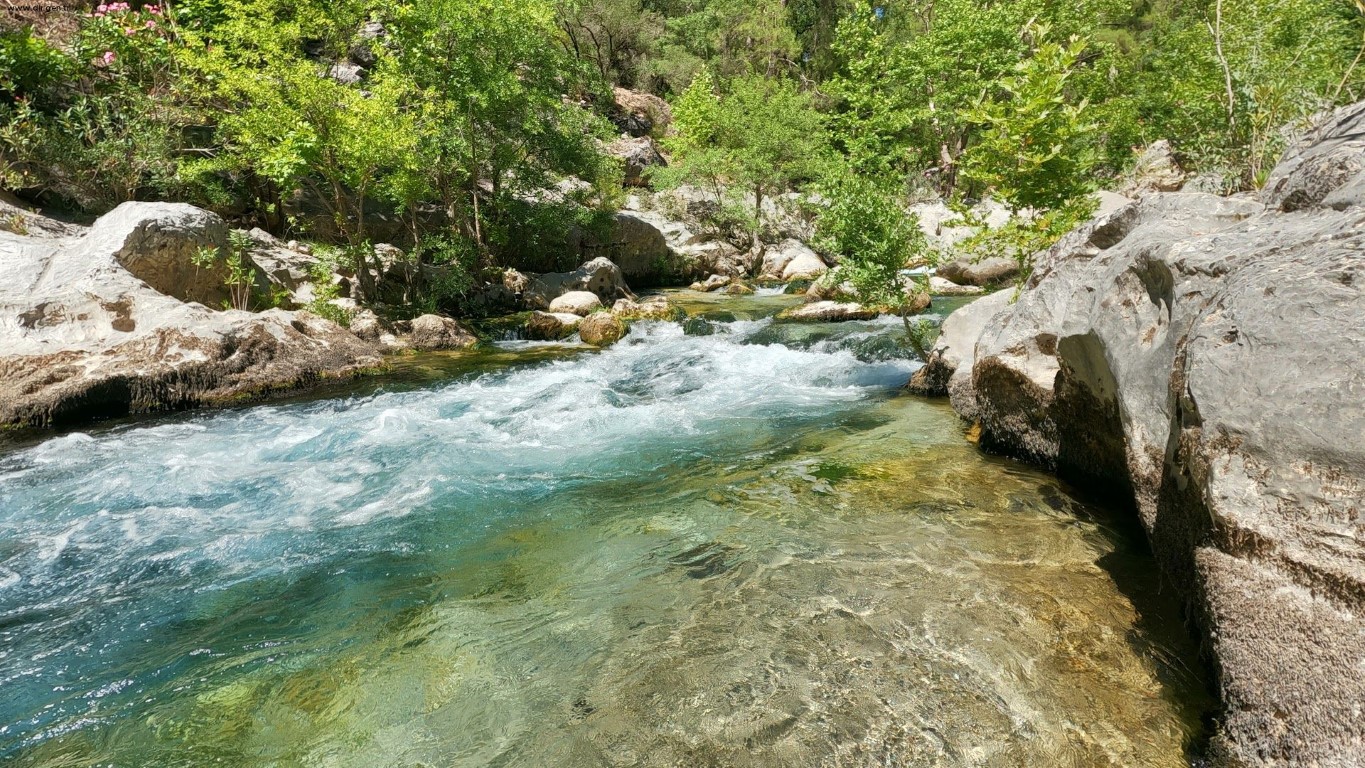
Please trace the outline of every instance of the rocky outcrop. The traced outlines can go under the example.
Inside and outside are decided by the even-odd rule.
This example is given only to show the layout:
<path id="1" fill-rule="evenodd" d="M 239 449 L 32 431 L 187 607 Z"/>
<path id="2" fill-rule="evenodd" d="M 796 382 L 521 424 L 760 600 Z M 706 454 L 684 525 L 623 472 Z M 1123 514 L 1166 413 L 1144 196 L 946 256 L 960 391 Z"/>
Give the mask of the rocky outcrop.
<path id="1" fill-rule="evenodd" d="M 667 166 L 667 162 L 652 139 L 648 136 L 626 137 L 618 139 L 607 146 L 606 150 L 608 154 L 621 160 L 623 168 L 623 185 L 629 187 L 645 187 L 649 185 L 648 174 L 652 168 Z"/>
<path id="2" fill-rule="evenodd" d="M 983 293 L 984 289 L 978 286 L 967 286 L 959 285 L 947 279 L 933 275 L 929 282 L 930 294 L 942 296 L 962 296 L 979 295 Z"/>
<path id="3" fill-rule="evenodd" d="M 764 247 L 759 273 L 760 279 L 776 281 L 788 281 L 796 279 L 814 280 L 829 271 L 829 267 L 819 255 L 807 245 L 798 240 L 789 238 L 779 243 Z"/>
<path id="4" fill-rule="evenodd" d="M 87 229 L 67 236 L 36 238 L 0 231 L 0 359 L 0 425 L 56 425 L 80 422 L 89 418 L 247 399 L 272 391 L 293 389 L 324 378 L 348 376 L 382 364 L 377 349 L 341 327 L 308 314 L 271 310 L 260 314 L 212 309 L 225 295 L 217 266 L 195 267 L 191 255 L 203 248 L 223 245 L 227 230 L 221 219 L 185 205 L 125 203 Z"/>
<path id="5" fill-rule="evenodd" d="M 1134 504 L 1169 583 L 1185 592 L 1214 661 L 1223 707 L 1211 749 L 1215 764 L 1259 766 L 1355 766 L 1365 748 L 1365 442 L 1365 209 L 1350 190 L 1365 163 L 1365 104 L 1339 111 L 1307 145 L 1291 152 L 1272 175 L 1263 203 L 1249 197 L 1223 198 L 1201 193 L 1157 193 L 1084 225 L 1037 258 L 1034 273 L 1013 304 L 995 294 L 948 318 L 935 358 L 916 378 L 924 391 L 949 391 L 955 409 L 980 425 L 982 446 L 1033 461 Z"/>
<path id="6" fill-rule="evenodd" d="M 620 298 L 634 298 L 619 267 L 607 258 L 599 257 L 583 264 L 572 272 L 543 274 L 528 276 L 521 291 L 522 299 L 529 309 L 548 309 L 553 300 L 569 292 L 582 291 L 594 293 L 603 303 L 611 303 Z"/>
<path id="7" fill-rule="evenodd" d="M 672 121 L 671 109 L 666 101 L 655 95 L 614 86 L 611 119 L 618 129 L 629 136 L 642 137 L 652 134 L 661 136 L 666 134 Z"/>
<path id="8" fill-rule="evenodd" d="M 1171 192 L 1180 190 L 1190 176 L 1181 166 L 1169 141 L 1163 139 L 1154 142 L 1145 148 L 1137 157 L 1125 183 L 1120 190 L 1120 194 L 1133 198 L 1156 192 Z"/>
<path id="9" fill-rule="evenodd" d="M 796 241 L 787 241 L 790 245 L 786 251 L 792 256 L 786 262 L 780 274 L 781 279 L 785 281 L 800 280 L 812 280 L 817 279 L 829 271 L 828 265 L 811 249 Z"/>

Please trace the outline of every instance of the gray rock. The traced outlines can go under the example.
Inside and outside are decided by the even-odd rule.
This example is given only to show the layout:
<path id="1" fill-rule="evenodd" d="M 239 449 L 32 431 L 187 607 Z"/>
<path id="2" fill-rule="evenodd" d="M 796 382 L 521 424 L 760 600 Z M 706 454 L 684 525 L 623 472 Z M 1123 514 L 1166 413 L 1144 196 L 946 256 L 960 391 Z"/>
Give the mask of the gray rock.
<path id="1" fill-rule="evenodd" d="M 629 283 L 641 286 L 656 286 L 669 281 L 674 266 L 671 261 L 671 251 L 663 233 L 652 222 L 637 214 L 623 211 L 617 212 L 609 241 L 586 248 L 584 252 L 607 257 L 620 267 L 624 279 Z"/>
<path id="2" fill-rule="evenodd" d="M 802 279 L 816 279 L 830 270 L 825 263 L 815 252 L 802 244 L 796 242 L 797 247 L 793 247 L 788 250 L 793 255 L 787 262 L 781 273 L 781 280 L 788 281 Z"/>
<path id="3" fill-rule="evenodd" d="M 465 349 L 475 346 L 478 342 L 476 337 L 452 318 L 429 314 L 412 319 L 408 343 L 414 349 L 428 351 Z"/>
<path id="4" fill-rule="evenodd" d="M 563 339 L 573 334 L 583 319 L 577 315 L 566 313 L 553 313 L 537 311 L 532 313 L 525 326 L 526 338 L 533 340 L 555 341 Z"/>
<path id="5" fill-rule="evenodd" d="M 671 109 L 666 101 L 652 94 L 613 87 L 613 106 L 611 118 L 619 129 L 631 136 L 642 137 L 654 132 L 658 135 L 663 136 L 672 122 Z"/>
<path id="6" fill-rule="evenodd" d="M 580 338 L 583 342 L 594 346 L 605 347 L 615 343 L 625 336 L 629 329 L 624 321 L 611 313 L 599 312 L 585 318 L 578 324 L 578 331 Z"/>
<path id="7" fill-rule="evenodd" d="M 549 306 L 549 312 L 554 313 L 566 313 L 586 316 L 604 307 L 602 302 L 596 294 L 586 291 L 571 291 L 554 299 Z"/>
<path id="8" fill-rule="evenodd" d="M 794 260 L 801 259 L 808 265 L 812 263 L 812 259 L 821 265 L 818 274 L 809 275 L 807 279 L 813 279 L 828 270 L 822 259 L 805 244 L 795 239 L 786 239 L 776 244 L 765 246 L 762 250 L 761 262 L 758 271 L 761 278 L 771 280 L 784 280 L 784 273 Z"/>
<path id="9" fill-rule="evenodd" d="M 343 85 L 357 85 L 363 81 L 365 73 L 364 67 L 351 61 L 335 62 L 328 70 L 328 77 Z"/>
<path id="10" fill-rule="evenodd" d="M 257 287 L 263 294 L 277 289 L 289 297 L 290 303 L 297 305 L 306 304 L 310 297 L 300 293 L 311 279 L 311 270 L 318 260 L 305 246 L 285 244 L 263 230 L 256 228 L 246 233 L 252 243 L 250 257 L 257 269 Z"/>
<path id="11" fill-rule="evenodd" d="M 621 159 L 624 169 L 623 185 L 631 187 L 644 187 L 649 185 L 648 174 L 652 168 L 667 166 L 667 162 L 650 137 L 642 136 L 635 138 L 621 138 L 608 145 L 606 149 L 608 155 Z"/>
<path id="12" fill-rule="evenodd" d="M 914 374 L 908 387 L 914 393 L 929 396 L 953 395 L 955 408 L 961 413 L 974 413 L 974 404 L 968 400 L 973 396 L 970 384 L 971 363 L 974 359 L 975 345 L 986 325 L 996 314 L 1009 307 L 1013 291 L 1000 291 L 975 301 L 951 314 L 942 324 L 939 336 L 923 367 Z"/>
<path id="13" fill-rule="evenodd" d="M 975 261 L 967 259 L 958 259 L 937 267 L 936 275 L 960 285 L 970 285 L 984 287 L 1010 282 L 1017 278 L 1020 272 L 1020 266 L 1017 260 L 997 256 Z"/>
<path id="14" fill-rule="evenodd" d="M 131 202 L 122 204 L 98 220 L 81 240 L 81 247 L 93 255 L 111 254 L 119 265 L 155 290 L 183 301 L 200 303 L 217 307 L 230 297 L 224 283 L 229 275 L 220 253 L 227 244 L 227 226 L 217 215 L 185 204 Z M 194 262 L 194 254 L 205 248 L 215 249 L 220 255 L 211 265 L 201 266 Z"/>
<path id="15" fill-rule="evenodd" d="M 1360 130 L 1365 123 L 1365 101 L 1336 110 L 1311 131 L 1303 141 L 1291 149 L 1271 173 L 1262 190 L 1262 195 L 1270 207 L 1289 212 L 1313 207 L 1365 170 L 1365 134 Z"/>
<path id="16" fill-rule="evenodd" d="M 935 276 L 930 277 L 929 287 L 932 294 L 942 296 L 958 296 L 979 295 L 983 293 L 984 289 L 978 286 L 963 286 L 941 277 Z"/>
<path id="17" fill-rule="evenodd" d="M 1339 111 L 1309 146 L 1293 150 L 1272 174 L 1265 207 L 1254 200 L 1193 193 L 1155 194 L 1076 229 L 1043 255 L 1015 304 L 995 307 L 996 293 L 948 319 L 941 355 L 954 408 L 980 425 L 982 446 L 1040 463 L 1077 482 L 1099 487 L 1134 504 L 1167 580 L 1182 590 L 1215 659 L 1223 710 L 1212 747 L 1216 763 L 1232 765 L 1352 765 L 1365 745 L 1365 676 L 1361 669 L 1365 630 L 1365 300 L 1365 211 L 1339 204 L 1365 163 L 1365 104 Z"/>
<path id="18" fill-rule="evenodd" d="M 572 291 L 586 291 L 596 294 L 603 303 L 610 303 L 620 298 L 633 298 L 619 267 L 609 259 L 599 257 L 585 263 L 570 273 L 549 273 L 531 276 L 522 292 L 523 300 L 529 309 L 547 309 L 555 298 Z"/>
<path id="19" fill-rule="evenodd" d="M 1152 143 L 1139 154 L 1128 176 L 1128 182 L 1119 190 L 1122 195 L 1132 198 L 1155 192 L 1170 192 L 1180 190 L 1188 177 L 1177 159 L 1169 141 L 1162 139 Z"/>
<path id="20" fill-rule="evenodd" d="M 207 270 L 196 271 L 188 257 L 201 247 L 221 245 L 227 228 L 212 214 L 184 205 L 126 203 L 74 236 L 35 238 L 0 231 L 0 329 L 0 425 L 22 424 L 40 426 L 78 423 L 96 417 L 241 400 L 306 386 L 320 378 L 353 375 L 382 364 L 377 348 L 334 324 L 306 313 L 217 311 L 198 301 L 218 302 L 221 286 Z"/>
<path id="21" fill-rule="evenodd" d="M 778 319 L 799 322 L 838 322 L 854 320 L 869 320 L 875 318 L 880 312 L 856 303 L 828 301 L 817 301 L 786 310 L 778 314 Z"/>
<path id="22" fill-rule="evenodd" d="M 731 284 L 732 278 L 725 275 L 713 274 L 704 281 L 691 284 L 690 290 L 701 292 L 710 292 L 718 290 Z"/>
<path id="23" fill-rule="evenodd" d="M 625 320 L 675 320 L 685 314 L 682 310 L 672 305 L 665 296 L 659 295 L 642 297 L 639 301 L 624 299 L 617 300 L 611 310 L 613 314 Z"/>

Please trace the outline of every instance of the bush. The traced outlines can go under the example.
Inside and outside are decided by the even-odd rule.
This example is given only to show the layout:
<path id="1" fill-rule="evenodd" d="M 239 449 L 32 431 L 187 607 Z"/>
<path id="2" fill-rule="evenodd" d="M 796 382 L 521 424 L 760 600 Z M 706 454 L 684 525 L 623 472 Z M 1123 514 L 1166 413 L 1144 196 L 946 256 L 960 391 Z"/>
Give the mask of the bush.
<path id="1" fill-rule="evenodd" d="M 816 222 L 817 248 L 840 259 L 835 279 L 850 282 L 861 303 L 872 306 L 902 307 L 907 303 L 906 286 L 901 273 L 909 261 L 923 256 L 928 250 L 927 241 L 920 228 L 917 217 L 901 208 L 898 198 L 892 190 L 864 177 L 847 173 L 824 184 L 824 193 L 830 202 Z"/>

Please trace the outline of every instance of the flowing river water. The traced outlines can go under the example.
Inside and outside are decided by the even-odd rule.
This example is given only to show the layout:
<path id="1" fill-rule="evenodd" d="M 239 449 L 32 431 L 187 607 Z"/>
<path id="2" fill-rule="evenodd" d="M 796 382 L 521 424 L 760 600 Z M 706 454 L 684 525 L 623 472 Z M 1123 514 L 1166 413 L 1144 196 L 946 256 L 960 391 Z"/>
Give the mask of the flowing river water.
<path id="1" fill-rule="evenodd" d="M 913 368 L 893 340 L 899 321 L 806 326 L 776 324 L 766 317 L 790 297 L 726 299 L 679 294 L 717 321 L 705 327 L 641 322 L 622 343 L 600 352 L 563 345 L 506 344 L 498 351 L 400 358 L 393 375 L 292 402 L 136 421 L 0 445 L 0 764 L 36 766 L 1187 766 L 1210 705 L 1195 650 L 1129 516 L 1085 503 L 1045 474 L 977 451 L 948 405 L 896 394 Z"/>

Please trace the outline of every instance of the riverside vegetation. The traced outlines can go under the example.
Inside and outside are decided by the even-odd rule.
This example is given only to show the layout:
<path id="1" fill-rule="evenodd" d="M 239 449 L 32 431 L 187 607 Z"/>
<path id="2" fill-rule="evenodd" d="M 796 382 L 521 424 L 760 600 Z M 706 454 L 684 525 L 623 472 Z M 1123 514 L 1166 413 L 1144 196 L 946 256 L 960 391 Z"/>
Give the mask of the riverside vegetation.
<path id="1" fill-rule="evenodd" d="M 817 0 L 276 0 L 80 3 L 5 11 L 0 54 L 0 428 L 0 486 L 0 690 L 0 758 L 22 764 L 997 764 L 1350 766 L 1362 755 L 1360 648 L 1365 646 L 1365 431 L 1361 215 L 1365 203 L 1365 5 L 1359 0 L 914 0 L 870 3 Z M 128 422 L 124 416 L 285 396 L 309 388 L 316 394 L 275 405 Z M 1096 494 L 1108 509 L 992 452 L 1032 463 Z"/>
<path id="2" fill-rule="evenodd" d="M 711 215 L 759 232 L 766 198 L 803 186 L 830 196 L 880 194 L 898 207 L 933 194 L 957 202 L 991 194 L 1025 216 L 969 245 L 1025 258 L 1089 215 L 1085 194 L 1128 171 L 1136 147 L 1164 138 L 1214 191 L 1255 189 L 1303 120 L 1361 93 L 1362 9 L 1345 0 L 1089 0 L 1080 4 L 1027 0 L 860 3 L 600 0 L 438 0 L 434 2 L 267 0 L 184 0 L 172 3 L 71 4 L 71 14 L 8 18 L 0 42 L 0 184 L 42 206 L 102 213 L 127 200 L 185 201 L 288 239 L 314 239 L 335 247 L 372 302 L 373 241 L 402 240 L 405 259 L 445 268 L 418 281 L 407 300 L 461 312 L 460 297 L 502 266 L 537 271 L 567 266 L 558 233 L 573 228 L 602 231 L 621 202 L 621 163 L 602 149 L 621 113 L 611 95 L 612 84 L 652 92 L 673 101 L 673 126 L 652 125 L 674 162 L 656 174 L 660 183 L 709 185 L 722 203 Z"/>

